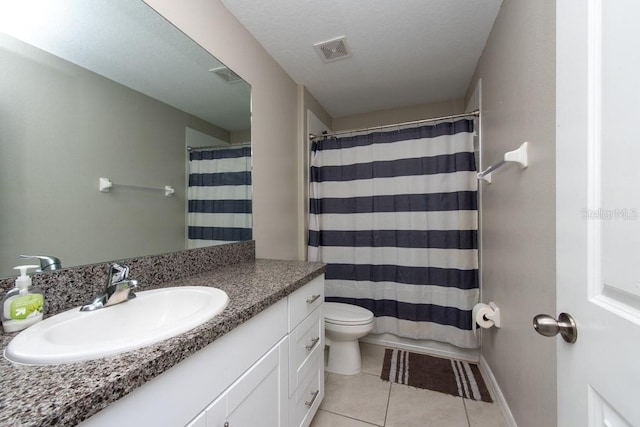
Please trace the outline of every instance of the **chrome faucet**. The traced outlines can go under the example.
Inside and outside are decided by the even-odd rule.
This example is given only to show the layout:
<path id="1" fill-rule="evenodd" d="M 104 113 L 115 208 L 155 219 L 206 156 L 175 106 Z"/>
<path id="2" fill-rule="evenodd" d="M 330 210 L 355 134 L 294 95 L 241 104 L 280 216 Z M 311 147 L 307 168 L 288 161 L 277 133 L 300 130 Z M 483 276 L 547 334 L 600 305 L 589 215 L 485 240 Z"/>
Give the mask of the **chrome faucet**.
<path id="1" fill-rule="evenodd" d="M 95 297 L 94 301 L 81 307 L 80 311 L 92 311 L 127 301 L 137 296 L 130 290 L 137 287 L 138 281 L 128 279 L 129 267 L 113 263 L 110 267 L 107 273 L 107 279 L 105 289 L 102 293 Z"/>
<path id="2" fill-rule="evenodd" d="M 56 257 L 47 255 L 42 256 L 40 255 L 20 255 L 21 258 L 26 259 L 38 259 L 40 264 L 39 272 L 44 271 L 49 271 L 58 270 L 62 268 L 60 259 Z"/>

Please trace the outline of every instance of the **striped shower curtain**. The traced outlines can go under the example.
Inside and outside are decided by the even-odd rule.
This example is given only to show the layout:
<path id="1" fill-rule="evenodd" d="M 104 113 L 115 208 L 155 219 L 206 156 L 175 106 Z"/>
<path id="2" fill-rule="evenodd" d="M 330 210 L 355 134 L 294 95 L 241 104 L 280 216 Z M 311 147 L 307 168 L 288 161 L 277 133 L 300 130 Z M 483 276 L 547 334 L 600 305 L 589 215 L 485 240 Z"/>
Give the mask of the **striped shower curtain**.
<path id="1" fill-rule="evenodd" d="M 251 147 L 230 148 L 193 151 L 189 153 L 188 174 L 188 249 L 252 239 Z"/>
<path id="2" fill-rule="evenodd" d="M 403 337 L 441 341 L 465 348 L 478 347 L 472 331 L 472 308 L 478 301 L 477 206 L 477 183 L 473 144 L 473 121 L 466 119 L 406 129 L 339 138 L 328 138 L 312 145 L 310 217 L 308 250 L 309 260 L 327 263 L 326 282 L 326 301 L 355 304 L 371 310 L 375 316 L 373 333 L 390 333 Z"/>

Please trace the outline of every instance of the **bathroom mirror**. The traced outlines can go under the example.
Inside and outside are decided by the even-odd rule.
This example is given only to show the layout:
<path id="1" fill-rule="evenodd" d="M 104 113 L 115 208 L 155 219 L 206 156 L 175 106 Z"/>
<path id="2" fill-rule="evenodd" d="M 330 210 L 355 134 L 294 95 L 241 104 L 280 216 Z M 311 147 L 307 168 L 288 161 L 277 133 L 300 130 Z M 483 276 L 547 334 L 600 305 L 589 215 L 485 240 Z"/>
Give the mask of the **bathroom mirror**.
<path id="1" fill-rule="evenodd" d="M 13 266 L 32 262 L 19 259 L 18 255 L 52 255 L 60 258 L 64 267 L 187 249 L 187 146 L 213 146 L 244 145 L 251 142 L 250 85 L 140 0 L 6 0 L 0 6 L 0 210 L 0 277 L 15 276 Z M 100 178 L 108 178 L 113 186 L 100 192 Z M 165 186 L 173 187 L 174 193 L 165 197 Z"/>

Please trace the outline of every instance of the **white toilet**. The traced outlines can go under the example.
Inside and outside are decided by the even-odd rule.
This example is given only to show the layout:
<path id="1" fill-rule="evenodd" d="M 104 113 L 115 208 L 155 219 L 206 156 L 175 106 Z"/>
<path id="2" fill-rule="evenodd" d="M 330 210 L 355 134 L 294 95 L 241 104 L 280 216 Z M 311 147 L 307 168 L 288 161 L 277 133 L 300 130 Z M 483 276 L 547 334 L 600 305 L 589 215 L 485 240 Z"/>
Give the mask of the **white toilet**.
<path id="1" fill-rule="evenodd" d="M 361 372 L 361 358 L 358 339 L 366 335 L 372 330 L 374 317 L 373 313 L 365 308 L 348 304 L 328 302 L 324 304 L 325 330 L 325 341 L 329 348 L 328 361 L 326 371 L 344 375 L 354 375 Z"/>

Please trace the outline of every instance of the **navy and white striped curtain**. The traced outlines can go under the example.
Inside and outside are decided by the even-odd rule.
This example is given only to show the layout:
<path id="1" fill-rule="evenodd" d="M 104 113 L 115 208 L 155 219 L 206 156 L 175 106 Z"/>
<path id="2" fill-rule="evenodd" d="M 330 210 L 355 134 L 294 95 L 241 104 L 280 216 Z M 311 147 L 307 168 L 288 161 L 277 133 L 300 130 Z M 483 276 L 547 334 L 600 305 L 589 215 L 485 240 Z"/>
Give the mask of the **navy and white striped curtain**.
<path id="1" fill-rule="evenodd" d="M 252 239 L 251 147 L 231 148 L 193 151 L 189 153 L 188 202 L 188 249 Z"/>
<path id="2" fill-rule="evenodd" d="M 477 203 L 477 183 L 473 144 L 473 121 L 466 119 L 406 129 L 340 138 L 330 138 L 313 144 L 311 164 L 309 259 L 326 263 L 326 301 L 354 304 L 370 309 L 375 316 L 373 333 L 390 333 L 403 337 L 441 341 L 465 348 L 478 347 L 472 331 L 472 308 L 478 302 Z"/>

